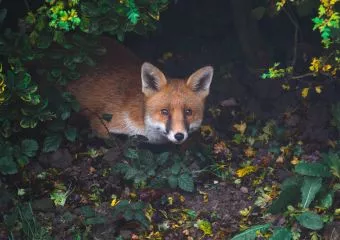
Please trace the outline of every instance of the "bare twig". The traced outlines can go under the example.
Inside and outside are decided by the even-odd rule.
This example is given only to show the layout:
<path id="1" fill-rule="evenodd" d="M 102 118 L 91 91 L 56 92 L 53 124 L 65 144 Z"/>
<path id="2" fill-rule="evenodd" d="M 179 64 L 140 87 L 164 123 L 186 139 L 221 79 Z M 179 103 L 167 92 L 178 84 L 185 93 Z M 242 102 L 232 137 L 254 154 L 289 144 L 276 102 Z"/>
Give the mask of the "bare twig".
<path id="1" fill-rule="evenodd" d="M 297 51 L 298 39 L 299 25 L 298 23 L 286 8 L 283 8 L 283 10 L 290 20 L 294 26 L 295 28 L 294 37 L 294 41 L 293 58 L 291 64 L 291 66 L 295 67 L 297 56 Z"/>
<path id="2" fill-rule="evenodd" d="M 308 73 L 304 74 L 295 76 L 291 76 L 290 79 L 295 80 L 303 78 L 310 76 L 314 76 L 316 74 L 312 73 Z"/>
<path id="3" fill-rule="evenodd" d="M 24 0 L 25 5 L 28 11 L 30 12 L 31 10 L 29 4 L 27 0 Z"/>

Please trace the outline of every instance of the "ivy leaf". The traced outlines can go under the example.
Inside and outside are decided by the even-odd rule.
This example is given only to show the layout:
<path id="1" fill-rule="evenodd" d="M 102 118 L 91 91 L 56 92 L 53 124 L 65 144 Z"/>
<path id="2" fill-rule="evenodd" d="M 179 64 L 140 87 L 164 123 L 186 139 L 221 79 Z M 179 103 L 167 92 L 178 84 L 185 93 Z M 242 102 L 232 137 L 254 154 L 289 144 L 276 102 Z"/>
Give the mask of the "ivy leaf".
<path id="1" fill-rule="evenodd" d="M 304 179 L 303 184 L 301 188 L 302 196 L 302 201 L 301 203 L 303 208 L 308 208 L 311 202 L 314 200 L 315 196 L 319 191 L 322 185 L 322 178 L 318 177 L 319 178 L 305 176 Z"/>
<path id="2" fill-rule="evenodd" d="M 272 225 L 268 223 L 269 224 L 262 225 L 258 225 L 254 226 L 243 232 L 233 237 L 231 240 L 255 240 L 257 236 L 257 232 L 260 231 L 265 231 Z"/>
<path id="3" fill-rule="evenodd" d="M 309 211 L 307 212 L 305 212 L 298 216 L 297 217 L 298 222 L 304 227 L 313 230 L 319 230 L 323 228 L 323 222 L 320 216 L 319 215 Z"/>
<path id="4" fill-rule="evenodd" d="M 62 136 L 59 134 L 48 135 L 44 140 L 43 147 L 43 152 L 49 152 L 56 151 L 59 147 L 62 141 Z"/>
<path id="5" fill-rule="evenodd" d="M 194 188 L 194 182 L 192 176 L 188 175 L 190 174 L 185 173 L 181 175 L 180 176 L 178 179 L 178 184 L 179 188 L 180 188 L 185 191 L 189 192 L 193 192 Z"/>
<path id="6" fill-rule="evenodd" d="M 290 230 L 286 228 L 278 228 L 276 229 L 275 229 L 273 234 L 271 238 L 269 239 L 272 240 L 291 240 L 292 238 L 292 234 Z"/>
<path id="7" fill-rule="evenodd" d="M 37 141 L 32 139 L 26 139 L 21 142 L 21 149 L 22 153 L 29 157 L 33 157 L 35 156 L 37 151 L 39 147 Z"/>

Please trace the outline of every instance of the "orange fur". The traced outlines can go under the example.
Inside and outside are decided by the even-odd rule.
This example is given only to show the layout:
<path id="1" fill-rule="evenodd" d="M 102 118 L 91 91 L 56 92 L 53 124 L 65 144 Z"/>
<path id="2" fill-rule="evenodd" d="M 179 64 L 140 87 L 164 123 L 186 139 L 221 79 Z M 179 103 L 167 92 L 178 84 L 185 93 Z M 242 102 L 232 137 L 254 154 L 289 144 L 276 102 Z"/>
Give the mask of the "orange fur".
<path id="1" fill-rule="evenodd" d="M 209 93 L 209 88 L 213 72 L 212 67 L 201 68 L 189 77 L 187 81 L 179 79 L 167 79 L 159 69 L 148 63 L 143 64 L 136 56 L 123 46 L 113 40 L 103 39 L 103 43 L 107 50 L 107 54 L 99 60 L 96 67 L 86 70 L 80 79 L 68 85 L 68 89 L 78 100 L 82 108 L 88 110 L 83 112 L 89 119 L 92 129 L 96 131 L 99 136 L 103 137 L 107 136 L 107 128 L 110 132 L 131 135 L 137 134 L 146 136 L 151 143 L 162 143 L 168 141 L 181 144 L 187 137 L 188 133 L 197 129 L 200 125 L 203 117 L 204 103 L 206 97 Z M 112 114 L 112 120 L 108 122 L 98 119 L 105 113 Z M 184 134 L 183 139 L 178 140 L 181 136 L 175 133 Z"/>

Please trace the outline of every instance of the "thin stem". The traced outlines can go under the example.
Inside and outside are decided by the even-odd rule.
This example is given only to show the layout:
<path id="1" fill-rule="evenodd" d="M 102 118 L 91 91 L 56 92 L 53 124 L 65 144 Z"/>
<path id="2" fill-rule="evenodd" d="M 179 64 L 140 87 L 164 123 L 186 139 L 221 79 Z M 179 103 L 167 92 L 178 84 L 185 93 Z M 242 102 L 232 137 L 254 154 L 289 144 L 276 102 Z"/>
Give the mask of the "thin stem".
<path id="1" fill-rule="evenodd" d="M 27 0 L 24 0 L 25 5 L 29 13 L 31 10 L 29 4 Z"/>

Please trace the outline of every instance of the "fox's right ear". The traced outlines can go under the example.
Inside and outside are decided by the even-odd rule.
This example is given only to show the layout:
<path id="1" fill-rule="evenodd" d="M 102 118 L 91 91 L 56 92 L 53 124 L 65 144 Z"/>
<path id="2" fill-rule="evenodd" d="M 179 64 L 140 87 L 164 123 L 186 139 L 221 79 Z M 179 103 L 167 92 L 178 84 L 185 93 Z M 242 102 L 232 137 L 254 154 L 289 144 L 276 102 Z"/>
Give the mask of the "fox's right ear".
<path id="1" fill-rule="evenodd" d="M 141 68 L 142 90 L 142 91 L 147 97 L 154 94 L 163 88 L 167 83 L 167 81 L 165 76 L 158 68 L 151 64 L 147 62 L 144 62 Z"/>

